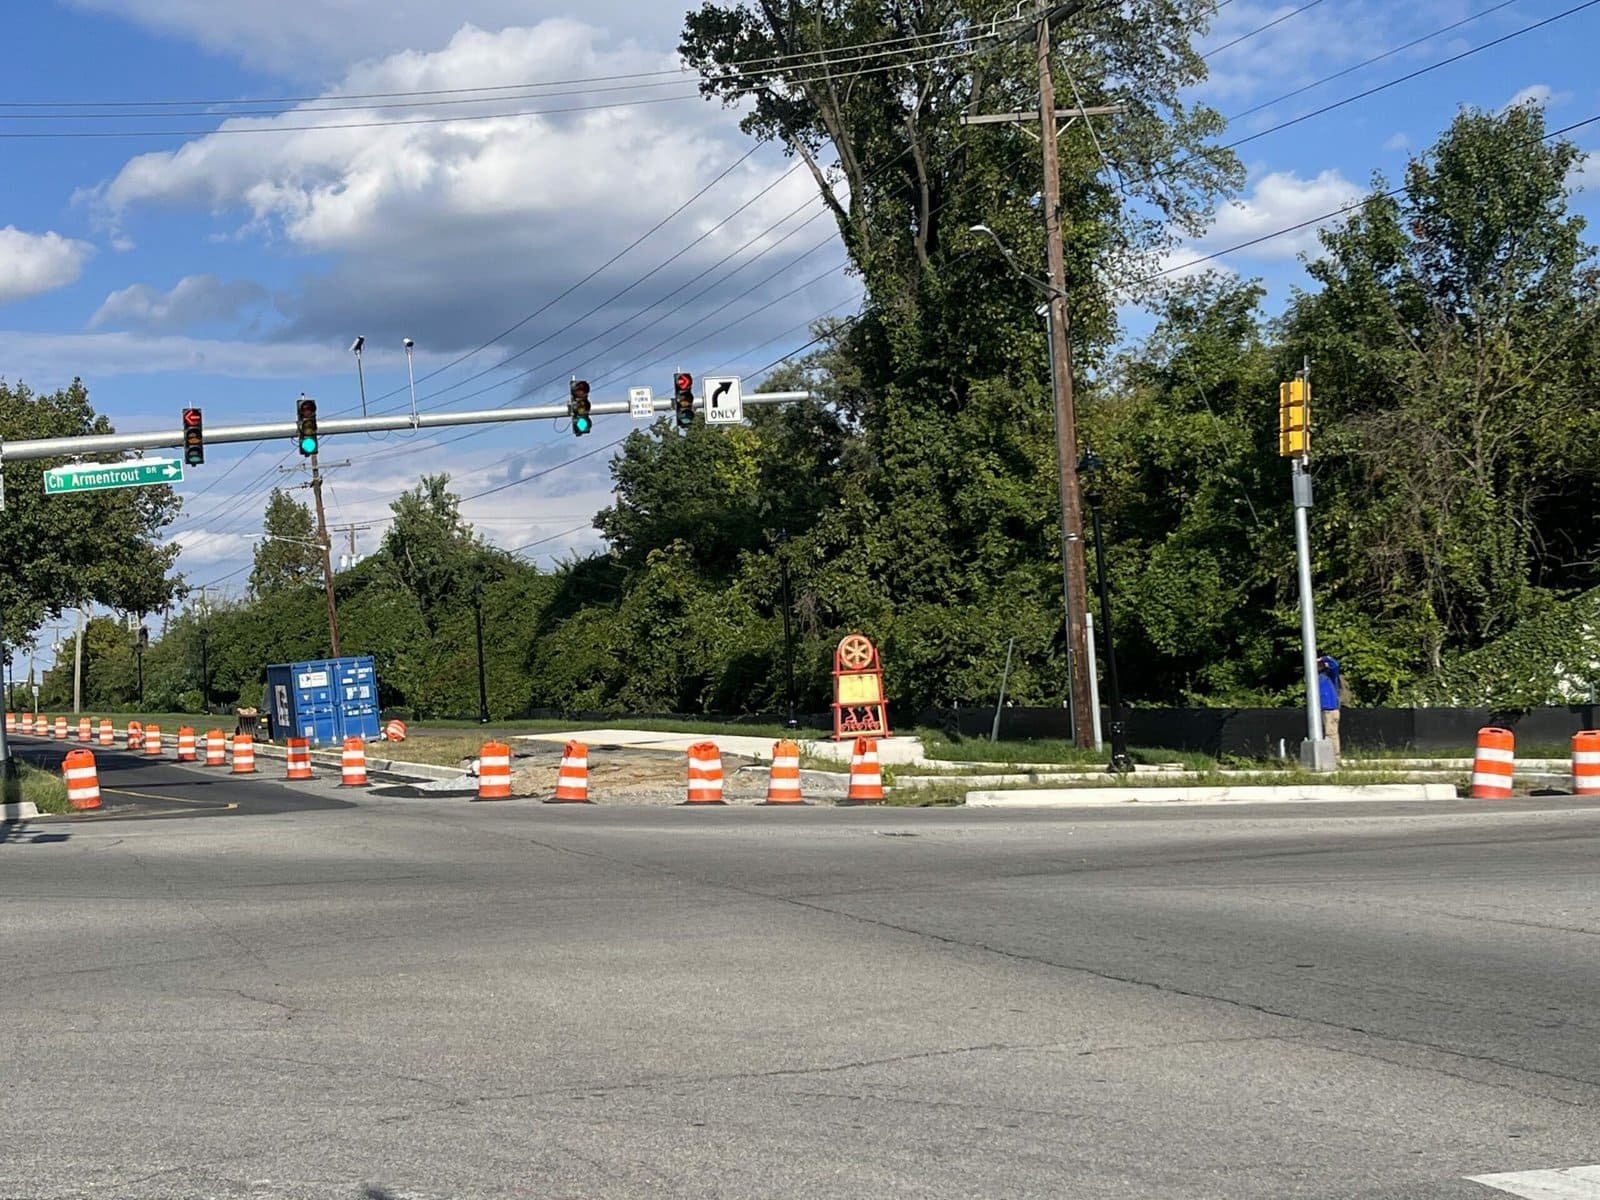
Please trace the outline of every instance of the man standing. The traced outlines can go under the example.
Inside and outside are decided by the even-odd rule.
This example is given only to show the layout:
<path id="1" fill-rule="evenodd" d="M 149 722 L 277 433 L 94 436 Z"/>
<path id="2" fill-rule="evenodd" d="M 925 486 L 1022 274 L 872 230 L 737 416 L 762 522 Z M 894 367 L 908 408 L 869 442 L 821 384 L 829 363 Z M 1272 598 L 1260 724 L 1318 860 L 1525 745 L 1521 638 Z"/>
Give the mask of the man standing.
<path id="1" fill-rule="evenodd" d="M 1340 760 L 1340 696 L 1342 676 L 1339 661 L 1328 655 L 1321 655 L 1318 660 L 1319 678 L 1319 694 L 1322 713 L 1324 736 L 1330 742 L 1335 766 Z"/>

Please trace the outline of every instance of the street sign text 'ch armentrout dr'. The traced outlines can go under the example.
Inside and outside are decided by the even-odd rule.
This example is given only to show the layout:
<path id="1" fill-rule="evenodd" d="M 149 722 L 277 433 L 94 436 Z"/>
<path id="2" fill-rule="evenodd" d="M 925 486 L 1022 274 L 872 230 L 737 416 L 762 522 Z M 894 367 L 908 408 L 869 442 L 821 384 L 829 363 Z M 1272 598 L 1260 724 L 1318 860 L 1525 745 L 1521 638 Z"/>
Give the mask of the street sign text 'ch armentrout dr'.
<path id="1" fill-rule="evenodd" d="M 183 478 L 182 464 L 172 460 L 142 459 L 113 463 L 87 463 L 48 469 L 43 474 L 46 495 L 181 482 Z"/>

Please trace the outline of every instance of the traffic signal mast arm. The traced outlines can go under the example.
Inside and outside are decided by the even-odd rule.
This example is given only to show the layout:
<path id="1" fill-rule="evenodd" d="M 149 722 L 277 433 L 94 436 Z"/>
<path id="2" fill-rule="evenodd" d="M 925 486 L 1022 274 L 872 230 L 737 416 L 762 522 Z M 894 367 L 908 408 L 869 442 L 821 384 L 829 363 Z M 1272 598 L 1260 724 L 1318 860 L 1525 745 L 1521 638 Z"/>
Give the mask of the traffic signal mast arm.
<path id="1" fill-rule="evenodd" d="M 340 419 L 318 419 L 318 438 L 347 433 L 391 431 L 567 418 L 567 403 L 555 405 L 410 415 L 376 416 Z M 159 432 L 91 435 L 13 441 L 0 444 L 0 462 L 55 458 L 183 446 L 182 431 L 167 430 Z M 228 426 L 205 430 L 205 444 L 273 441 L 296 442 L 299 433 L 297 421 L 264 424 Z M 745 394 L 742 401 L 746 406 L 787 403 L 822 399 L 808 391 Z M 590 411 L 595 415 L 629 415 L 629 401 L 592 402 Z M 666 397 L 653 400 L 653 411 L 670 412 L 673 404 Z"/>

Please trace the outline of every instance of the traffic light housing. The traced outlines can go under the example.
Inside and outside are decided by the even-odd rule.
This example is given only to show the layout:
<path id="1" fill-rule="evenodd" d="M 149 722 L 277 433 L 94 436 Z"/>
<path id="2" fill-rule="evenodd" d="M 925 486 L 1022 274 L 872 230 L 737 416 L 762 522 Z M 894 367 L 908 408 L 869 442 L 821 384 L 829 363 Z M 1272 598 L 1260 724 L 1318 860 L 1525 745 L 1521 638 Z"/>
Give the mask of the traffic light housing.
<path id="1" fill-rule="evenodd" d="M 186 466 L 198 466 L 203 464 L 205 459 L 204 450 L 202 412 L 199 408 L 187 407 L 182 410 L 182 437 L 184 452 L 184 461 Z"/>
<path id="2" fill-rule="evenodd" d="M 1281 457 L 1296 458 L 1309 455 L 1309 385 L 1305 379 L 1297 379 L 1280 384 L 1280 433 L 1279 452 Z"/>
<path id="3" fill-rule="evenodd" d="M 568 411 L 574 436 L 580 437 L 592 431 L 590 388 L 588 381 L 575 379 L 570 384 Z"/>
<path id="4" fill-rule="evenodd" d="M 302 395 L 297 404 L 297 433 L 299 453 L 304 456 L 312 456 L 318 454 L 319 444 L 316 401 Z"/>
<path id="5" fill-rule="evenodd" d="M 137 635 L 137 643 L 140 650 L 148 649 L 149 640 L 149 632 L 148 627 L 142 625 L 138 628 Z"/>
<path id="6" fill-rule="evenodd" d="M 687 373 L 679 373 L 674 376 L 673 407 L 678 427 L 687 428 L 693 424 L 693 376 Z"/>

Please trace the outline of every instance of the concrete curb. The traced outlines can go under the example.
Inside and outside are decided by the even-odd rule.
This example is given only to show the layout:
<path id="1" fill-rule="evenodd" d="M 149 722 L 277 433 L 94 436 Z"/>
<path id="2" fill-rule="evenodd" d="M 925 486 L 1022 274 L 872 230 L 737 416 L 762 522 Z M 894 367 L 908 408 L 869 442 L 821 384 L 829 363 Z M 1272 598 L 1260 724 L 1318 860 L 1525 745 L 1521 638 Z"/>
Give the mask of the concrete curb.
<path id="1" fill-rule="evenodd" d="M 1122 787 L 969 791 L 965 800 L 969 807 L 1054 807 L 1279 802 L 1430 801 L 1457 799 L 1456 787 L 1446 784 L 1382 784 L 1356 786 L 1322 785 L 1290 786 Z"/>
<path id="2" fill-rule="evenodd" d="M 28 820 L 38 818 L 40 815 L 35 803 L 30 801 L 0 803 L 0 818 L 7 820 Z"/>

